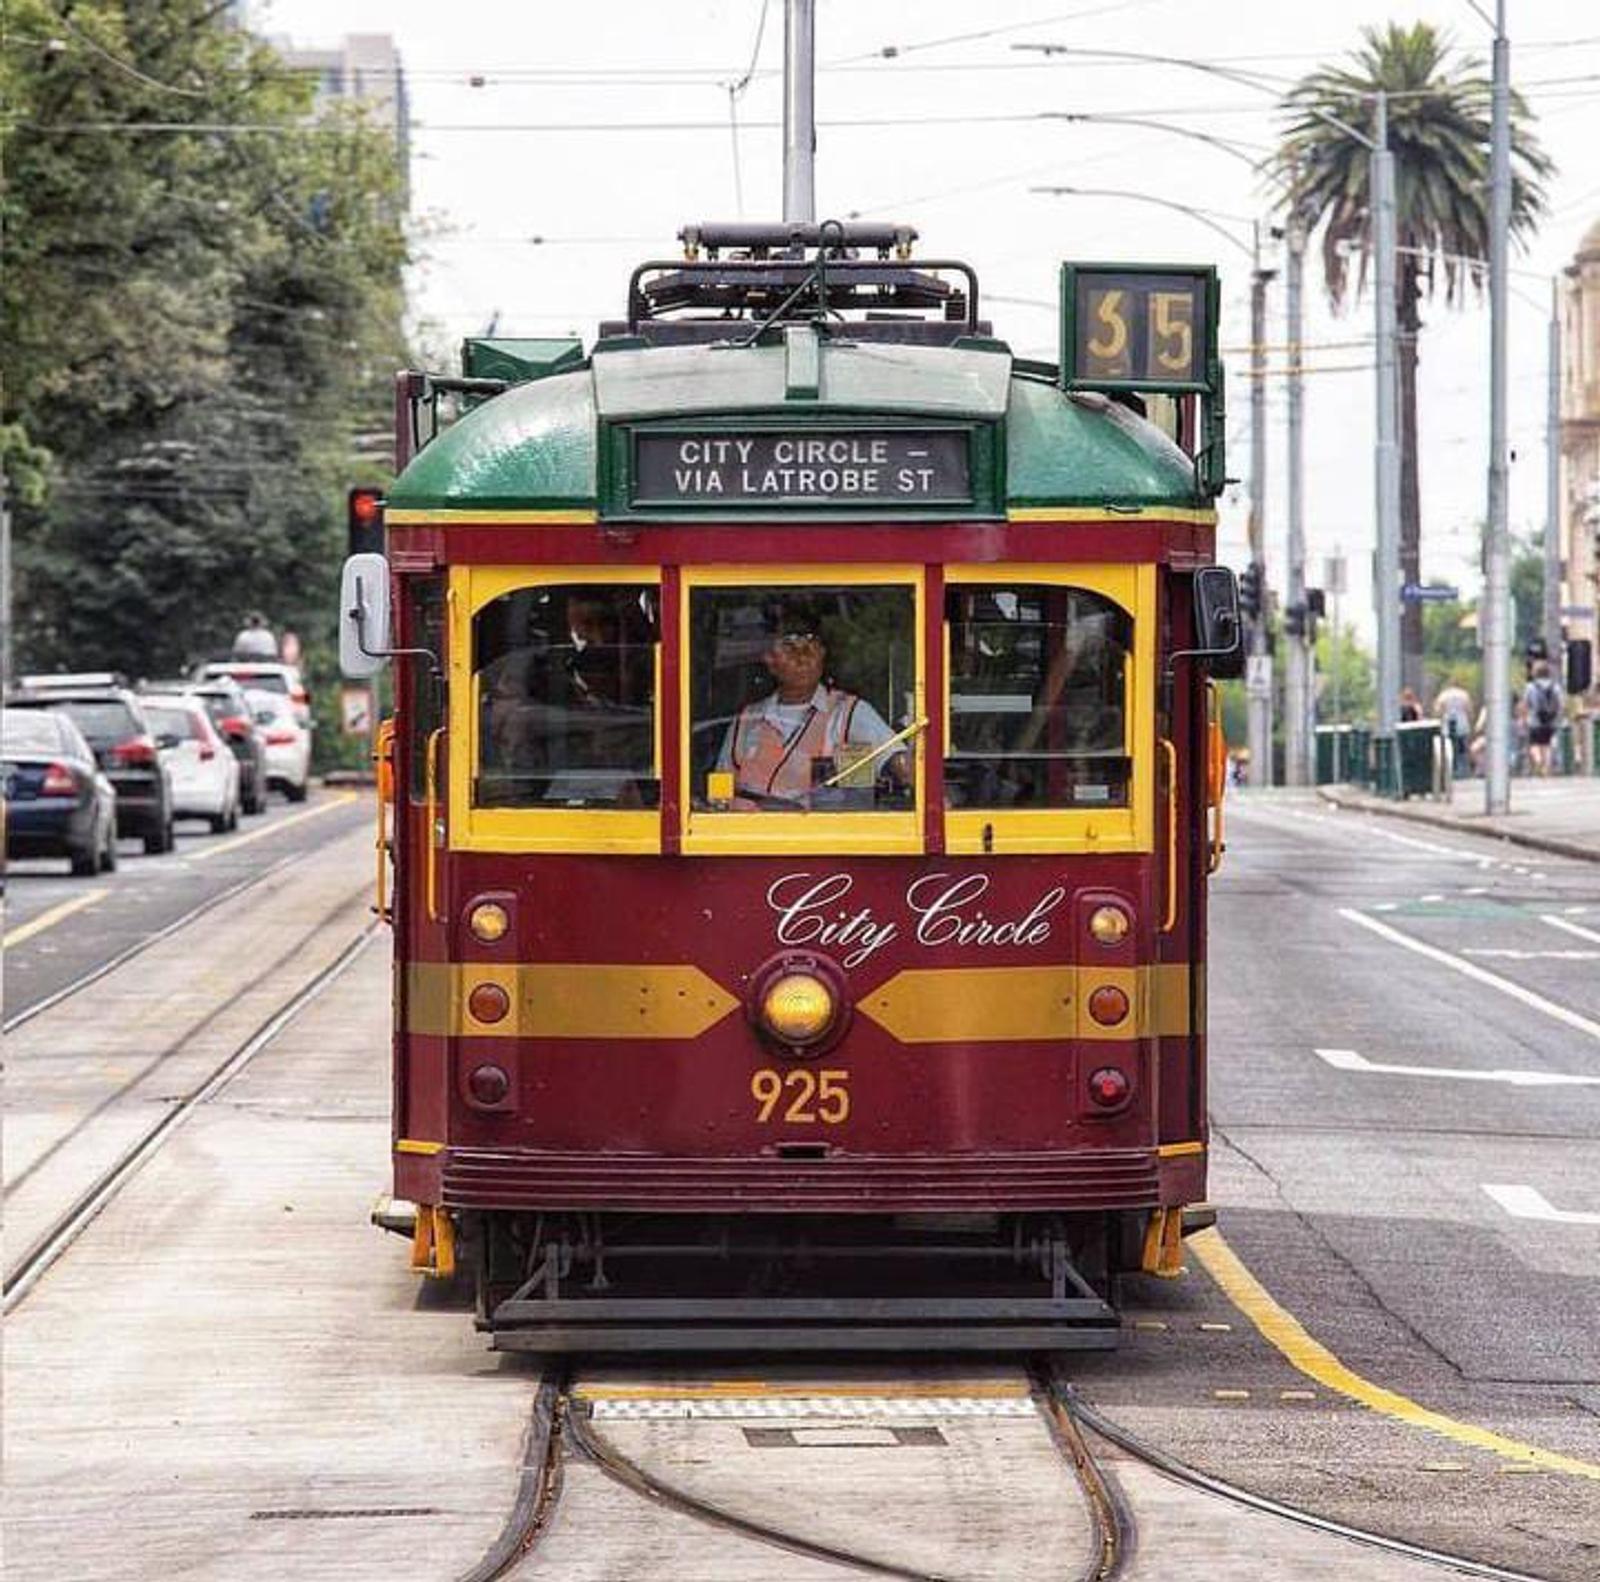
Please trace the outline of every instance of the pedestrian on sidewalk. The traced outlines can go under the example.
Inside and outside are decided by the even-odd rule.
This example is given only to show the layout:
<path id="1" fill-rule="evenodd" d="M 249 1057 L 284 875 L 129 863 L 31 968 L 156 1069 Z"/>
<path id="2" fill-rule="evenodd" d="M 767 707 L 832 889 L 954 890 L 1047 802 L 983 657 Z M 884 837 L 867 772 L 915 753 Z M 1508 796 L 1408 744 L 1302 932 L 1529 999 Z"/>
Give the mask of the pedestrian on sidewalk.
<path id="1" fill-rule="evenodd" d="M 1441 721 L 1451 755 L 1452 775 L 1457 778 L 1462 774 L 1467 758 L 1472 722 L 1471 696 L 1458 682 L 1451 681 L 1437 693 L 1434 705 L 1435 714 Z"/>
<path id="2" fill-rule="evenodd" d="M 1559 682 L 1553 677 L 1548 660 L 1541 659 L 1535 662 L 1522 700 L 1526 714 L 1528 735 L 1528 753 L 1532 773 L 1547 778 L 1551 771 L 1552 743 L 1564 712 L 1565 698 Z"/>
<path id="3" fill-rule="evenodd" d="M 1414 689 L 1408 686 L 1402 689 L 1399 702 L 1399 722 L 1404 723 L 1412 723 L 1420 721 L 1422 717 L 1421 701 Z"/>

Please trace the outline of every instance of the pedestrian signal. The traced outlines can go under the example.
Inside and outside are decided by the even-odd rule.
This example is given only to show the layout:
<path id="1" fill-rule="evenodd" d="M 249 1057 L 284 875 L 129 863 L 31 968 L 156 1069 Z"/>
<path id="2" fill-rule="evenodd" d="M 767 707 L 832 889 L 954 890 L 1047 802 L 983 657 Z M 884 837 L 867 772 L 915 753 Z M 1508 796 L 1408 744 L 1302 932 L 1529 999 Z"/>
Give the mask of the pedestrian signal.
<path id="1" fill-rule="evenodd" d="M 383 490 L 370 486 L 354 486 L 347 491 L 347 553 L 351 555 L 363 553 L 384 553 Z"/>

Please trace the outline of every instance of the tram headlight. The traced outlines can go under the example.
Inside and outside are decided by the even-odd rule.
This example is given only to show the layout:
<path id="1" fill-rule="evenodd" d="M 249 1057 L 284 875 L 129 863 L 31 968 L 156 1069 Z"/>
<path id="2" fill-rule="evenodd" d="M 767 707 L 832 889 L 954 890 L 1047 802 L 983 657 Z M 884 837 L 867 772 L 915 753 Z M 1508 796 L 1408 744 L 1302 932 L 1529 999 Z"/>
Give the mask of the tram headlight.
<path id="1" fill-rule="evenodd" d="M 822 1037 L 832 1025 L 836 1012 L 836 999 L 826 984 L 810 973 L 790 972 L 782 975 L 768 987 L 762 997 L 760 1011 L 761 1021 L 773 1035 L 787 1043 L 802 1044 L 813 1042 Z"/>
<path id="2" fill-rule="evenodd" d="M 1089 918 L 1089 931 L 1096 941 L 1108 947 L 1120 944 L 1127 936 L 1131 927 L 1131 921 L 1126 911 L 1120 907 L 1112 905 L 1103 905 L 1096 908 Z"/>
<path id="3" fill-rule="evenodd" d="M 474 937 L 482 943 L 492 944 L 503 938 L 509 930 L 510 922 L 506 908 L 497 902 L 483 902 L 473 908 L 468 919 L 468 926 Z"/>

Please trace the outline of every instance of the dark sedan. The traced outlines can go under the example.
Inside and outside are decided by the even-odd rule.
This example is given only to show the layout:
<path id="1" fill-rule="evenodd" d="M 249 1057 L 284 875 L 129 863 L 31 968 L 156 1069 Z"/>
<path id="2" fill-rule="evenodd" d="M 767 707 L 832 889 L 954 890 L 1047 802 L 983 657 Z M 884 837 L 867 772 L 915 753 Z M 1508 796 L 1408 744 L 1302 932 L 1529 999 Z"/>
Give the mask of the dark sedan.
<path id="1" fill-rule="evenodd" d="M 50 708 L 66 713 L 80 729 L 117 794 L 117 834 L 142 838 L 147 854 L 170 852 L 174 846 L 173 801 L 170 777 L 136 696 L 124 687 L 102 684 L 95 676 L 82 680 L 25 677 L 25 688 L 7 699 L 7 709 Z"/>
<path id="2" fill-rule="evenodd" d="M 66 856 L 75 875 L 88 875 L 116 868 L 116 799 L 114 789 L 96 762 L 95 755 L 72 719 L 60 711 L 40 709 L 6 709 L 0 717 L 0 744 L 5 805 L 5 848 L 7 857 Z"/>

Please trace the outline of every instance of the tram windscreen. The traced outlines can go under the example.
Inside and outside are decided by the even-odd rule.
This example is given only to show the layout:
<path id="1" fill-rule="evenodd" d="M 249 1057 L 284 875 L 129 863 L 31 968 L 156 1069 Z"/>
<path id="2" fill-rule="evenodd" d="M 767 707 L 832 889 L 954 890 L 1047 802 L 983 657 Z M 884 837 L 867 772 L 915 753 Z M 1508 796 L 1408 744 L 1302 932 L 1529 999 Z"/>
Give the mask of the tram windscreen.
<path id="1" fill-rule="evenodd" d="M 556 584 L 517 588 L 488 603 L 473 617 L 473 656 L 478 702 L 478 761 L 473 805 L 484 808 L 652 808 L 660 805 L 655 726 L 657 591 L 654 586 Z"/>
<path id="2" fill-rule="evenodd" d="M 1128 805 L 1131 762 L 1127 748 L 1127 678 L 1133 622 L 1125 611 L 1101 595 L 1063 585 L 982 584 L 947 587 L 950 726 L 944 774 L 947 806 L 975 809 L 1117 807 Z"/>
<path id="3" fill-rule="evenodd" d="M 700 811 L 907 811 L 914 806 L 912 759 L 908 742 L 894 739 L 914 720 L 916 669 L 915 595 L 910 585 L 695 587 L 690 594 L 692 806 Z"/>

